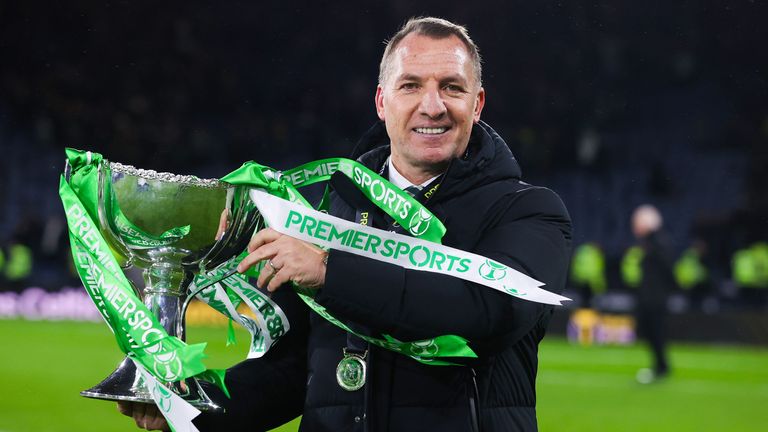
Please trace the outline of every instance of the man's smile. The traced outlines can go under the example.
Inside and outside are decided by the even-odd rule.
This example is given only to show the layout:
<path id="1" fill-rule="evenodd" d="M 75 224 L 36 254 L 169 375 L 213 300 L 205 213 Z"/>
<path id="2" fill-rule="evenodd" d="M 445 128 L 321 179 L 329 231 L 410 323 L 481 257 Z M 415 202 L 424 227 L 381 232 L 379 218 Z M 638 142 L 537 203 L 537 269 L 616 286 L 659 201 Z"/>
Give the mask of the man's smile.
<path id="1" fill-rule="evenodd" d="M 451 128 L 443 126 L 444 127 L 417 127 L 412 130 L 417 133 L 427 135 L 439 135 L 445 133 Z"/>

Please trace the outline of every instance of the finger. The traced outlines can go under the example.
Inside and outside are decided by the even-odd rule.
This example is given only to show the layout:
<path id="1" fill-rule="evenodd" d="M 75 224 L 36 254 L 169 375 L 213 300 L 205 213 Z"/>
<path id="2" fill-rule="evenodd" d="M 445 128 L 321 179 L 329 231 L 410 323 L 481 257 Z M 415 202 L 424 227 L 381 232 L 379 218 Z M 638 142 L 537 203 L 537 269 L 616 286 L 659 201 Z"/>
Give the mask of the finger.
<path id="1" fill-rule="evenodd" d="M 120 413 L 126 416 L 131 417 L 132 417 L 133 407 L 133 403 L 126 401 L 117 401 L 117 408 Z"/>
<path id="2" fill-rule="evenodd" d="M 260 247 L 265 244 L 270 243 L 276 240 L 283 235 L 276 231 L 271 228 L 265 228 L 256 233 L 251 239 L 248 246 L 248 251 L 252 252 Z"/>
<path id="3" fill-rule="evenodd" d="M 159 410 L 155 405 L 151 405 L 147 410 L 145 416 L 145 428 L 149 430 L 162 430 L 167 428 L 167 423 L 164 417 Z"/>
<path id="4" fill-rule="evenodd" d="M 273 292 L 277 290 L 281 286 L 285 283 L 289 282 L 291 278 L 288 271 L 282 271 L 275 273 L 269 282 L 267 289 L 269 292 Z"/>
<path id="5" fill-rule="evenodd" d="M 266 263 L 261 271 L 257 280 L 257 287 L 265 287 L 274 276 L 279 272 L 282 267 L 279 260 L 277 255 L 266 261 Z"/>
<path id="6" fill-rule="evenodd" d="M 229 209 L 225 208 L 221 213 L 217 232 L 216 237 L 217 240 L 220 240 L 223 236 L 225 232 L 228 225 L 229 213 Z"/>
<path id="7" fill-rule="evenodd" d="M 148 404 L 142 403 L 133 403 L 133 409 L 132 416 L 137 427 L 144 428 L 145 422 L 145 414 Z"/>
<path id="8" fill-rule="evenodd" d="M 264 266 L 259 274 L 256 285 L 258 287 L 264 287 L 274 275 L 276 273 L 276 269 L 274 269 L 268 264 L 264 265 Z"/>
<path id="9" fill-rule="evenodd" d="M 263 245 L 252 252 L 248 255 L 238 264 L 237 269 L 238 272 L 242 273 L 260 261 L 265 259 L 272 258 L 278 253 L 277 246 L 272 243 Z"/>

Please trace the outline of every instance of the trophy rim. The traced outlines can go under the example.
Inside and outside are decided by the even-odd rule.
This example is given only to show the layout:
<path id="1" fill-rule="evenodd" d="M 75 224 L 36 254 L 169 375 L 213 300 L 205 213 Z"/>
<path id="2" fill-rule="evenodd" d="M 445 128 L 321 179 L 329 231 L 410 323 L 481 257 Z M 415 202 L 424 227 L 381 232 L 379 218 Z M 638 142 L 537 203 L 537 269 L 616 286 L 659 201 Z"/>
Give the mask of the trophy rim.
<path id="1" fill-rule="evenodd" d="M 105 160 L 113 174 L 118 173 L 125 175 L 129 175 L 147 180 L 159 181 L 171 183 L 176 183 L 187 186 L 191 186 L 215 189 L 220 188 L 226 189 L 232 187 L 230 184 L 223 182 L 218 179 L 208 179 L 202 178 L 192 175 L 184 175 L 139 168 L 131 165 Z"/>

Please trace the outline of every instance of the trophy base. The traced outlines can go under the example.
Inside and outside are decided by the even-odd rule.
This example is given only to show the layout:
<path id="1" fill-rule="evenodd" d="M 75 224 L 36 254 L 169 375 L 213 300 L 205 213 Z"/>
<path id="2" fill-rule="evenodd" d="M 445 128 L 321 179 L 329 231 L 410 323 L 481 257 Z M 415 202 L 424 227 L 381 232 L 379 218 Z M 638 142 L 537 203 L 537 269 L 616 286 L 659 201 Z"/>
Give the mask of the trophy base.
<path id="1" fill-rule="evenodd" d="M 129 358 L 125 358 L 114 372 L 100 383 L 89 389 L 80 392 L 80 396 L 97 399 L 116 401 L 127 401 L 154 404 L 153 400 L 134 364 Z M 174 383 L 173 388 L 182 398 L 200 411 L 219 413 L 225 412 L 223 408 L 212 401 L 207 395 L 196 379 L 189 378 L 178 383 Z"/>

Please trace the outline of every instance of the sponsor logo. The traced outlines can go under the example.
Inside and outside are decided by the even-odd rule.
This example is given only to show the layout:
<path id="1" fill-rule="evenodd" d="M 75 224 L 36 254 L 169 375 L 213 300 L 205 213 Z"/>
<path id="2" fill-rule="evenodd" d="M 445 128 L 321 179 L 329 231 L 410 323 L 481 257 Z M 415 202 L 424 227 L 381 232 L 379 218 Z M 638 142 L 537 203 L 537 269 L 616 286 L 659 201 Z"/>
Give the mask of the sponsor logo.
<path id="1" fill-rule="evenodd" d="M 145 339 L 142 341 L 146 344 L 150 344 L 145 349 L 146 353 L 150 354 L 153 360 L 153 370 L 156 376 L 167 382 L 175 381 L 181 378 L 183 366 L 175 350 L 167 352 L 162 344 L 162 339 L 152 343 L 154 338 L 151 336 L 160 332 L 148 332 L 144 334 Z"/>
<path id="2" fill-rule="evenodd" d="M 499 263 L 493 261 L 487 258 L 481 266 L 478 271 L 480 275 L 483 279 L 490 280 L 499 280 L 505 277 L 506 273 L 507 267 Z"/>
<path id="3" fill-rule="evenodd" d="M 291 173 L 288 178 L 291 183 L 295 186 L 299 186 L 308 181 L 318 177 L 324 177 L 329 176 L 336 172 L 339 168 L 339 162 L 326 162 L 328 163 L 319 164 L 313 167 L 313 169 L 304 168 Z"/>
<path id="4" fill-rule="evenodd" d="M 527 294 L 519 292 L 517 289 L 511 287 L 503 286 L 503 289 L 508 293 L 511 295 L 519 297 L 525 296 Z"/>
<path id="5" fill-rule="evenodd" d="M 415 236 L 419 236 L 425 233 L 429 228 L 433 215 L 429 213 L 426 209 L 422 208 L 414 214 L 409 223 L 409 232 Z"/>
<path id="6" fill-rule="evenodd" d="M 438 354 L 439 348 L 435 342 L 433 338 L 428 340 L 412 342 L 410 348 L 411 353 L 416 356 L 421 357 L 433 357 Z"/>
<path id="7" fill-rule="evenodd" d="M 162 412 L 169 413 L 172 407 L 171 391 L 161 384 L 160 383 L 156 383 L 152 391 L 154 400 Z"/>
<path id="8" fill-rule="evenodd" d="M 331 247 L 336 246 L 341 246 L 358 250 L 394 260 L 402 260 L 406 259 L 416 268 L 426 267 L 439 271 L 454 271 L 462 274 L 469 270 L 470 259 L 450 254 L 419 244 L 414 245 L 407 241 L 380 237 L 375 232 L 352 229 L 341 230 L 332 222 L 306 215 L 294 210 L 290 210 L 284 223 L 284 228 L 330 243 Z M 428 218 L 422 218 L 426 220 L 418 225 L 419 229 L 428 224 Z"/>

